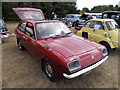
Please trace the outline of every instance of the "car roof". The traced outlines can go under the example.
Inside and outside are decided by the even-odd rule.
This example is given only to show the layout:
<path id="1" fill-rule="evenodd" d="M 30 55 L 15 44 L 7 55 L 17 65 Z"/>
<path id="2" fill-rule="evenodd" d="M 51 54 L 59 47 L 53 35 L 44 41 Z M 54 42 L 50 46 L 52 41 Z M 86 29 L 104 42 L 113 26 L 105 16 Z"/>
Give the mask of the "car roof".
<path id="1" fill-rule="evenodd" d="M 106 11 L 102 13 L 105 14 L 114 14 L 112 13 L 116 14 L 120 14 L 120 11 Z"/>
<path id="2" fill-rule="evenodd" d="M 53 22 L 62 22 L 58 20 L 27 20 L 22 22 L 30 22 L 34 24 L 36 23 L 40 23 Z"/>
<path id="3" fill-rule="evenodd" d="M 79 14 L 66 14 L 69 15 L 78 16 L 82 16 Z"/>
<path id="4" fill-rule="evenodd" d="M 99 21 L 103 22 L 110 21 L 115 21 L 112 19 L 91 19 L 87 21 Z"/>

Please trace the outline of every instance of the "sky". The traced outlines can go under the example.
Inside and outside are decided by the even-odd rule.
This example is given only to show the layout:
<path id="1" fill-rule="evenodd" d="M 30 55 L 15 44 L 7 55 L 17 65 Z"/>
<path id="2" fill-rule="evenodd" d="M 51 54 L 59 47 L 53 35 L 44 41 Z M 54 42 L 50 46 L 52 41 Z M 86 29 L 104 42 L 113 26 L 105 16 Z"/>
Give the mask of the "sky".
<path id="1" fill-rule="evenodd" d="M 120 0 L 78 0 L 76 1 L 77 5 L 77 9 L 83 10 L 82 9 L 82 8 L 87 7 L 89 9 L 93 8 L 94 6 L 103 5 L 115 5 L 113 6 L 118 5 L 118 3 Z"/>

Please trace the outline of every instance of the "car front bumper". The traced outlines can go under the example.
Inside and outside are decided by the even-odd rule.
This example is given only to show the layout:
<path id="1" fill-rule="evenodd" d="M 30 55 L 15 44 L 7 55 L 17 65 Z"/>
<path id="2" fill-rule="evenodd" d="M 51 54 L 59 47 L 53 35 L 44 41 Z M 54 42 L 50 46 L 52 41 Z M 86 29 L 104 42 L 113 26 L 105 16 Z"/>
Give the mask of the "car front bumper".
<path id="1" fill-rule="evenodd" d="M 65 73 L 63 73 L 63 76 L 68 79 L 71 79 L 83 74 L 95 68 L 104 62 L 108 59 L 108 56 L 105 57 L 101 59 L 101 60 L 94 64 L 79 71 L 72 74 L 69 74 L 69 75 Z"/>

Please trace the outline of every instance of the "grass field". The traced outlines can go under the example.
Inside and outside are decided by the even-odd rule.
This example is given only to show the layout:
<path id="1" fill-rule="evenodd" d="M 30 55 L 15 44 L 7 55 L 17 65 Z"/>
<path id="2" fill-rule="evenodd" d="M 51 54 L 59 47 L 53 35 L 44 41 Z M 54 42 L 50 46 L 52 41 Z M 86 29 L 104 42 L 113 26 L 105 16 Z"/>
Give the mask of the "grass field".
<path id="1" fill-rule="evenodd" d="M 16 43 L 16 40 L 14 36 L 5 39 L 2 45 L 2 84 L 3 88 L 118 88 L 118 52 L 117 50 L 113 50 L 110 52 L 109 59 L 101 65 L 95 69 L 90 73 L 86 75 L 77 77 L 77 78 L 69 80 L 65 79 L 59 80 L 59 81 L 54 83 L 49 81 L 44 73 L 41 69 L 40 64 L 40 62 L 39 62 L 33 58 L 31 54 L 30 54 L 26 51 L 20 51 Z M 7 22 L 7 26 L 10 32 L 14 33 L 17 23 L 15 22 Z"/>

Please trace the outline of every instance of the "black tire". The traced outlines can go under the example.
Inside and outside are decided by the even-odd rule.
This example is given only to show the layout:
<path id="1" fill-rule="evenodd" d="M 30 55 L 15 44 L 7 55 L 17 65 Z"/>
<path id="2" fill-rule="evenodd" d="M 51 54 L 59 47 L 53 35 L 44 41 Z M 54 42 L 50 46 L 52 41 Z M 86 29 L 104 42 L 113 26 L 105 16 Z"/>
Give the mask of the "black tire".
<path id="1" fill-rule="evenodd" d="M 43 69 L 48 79 L 53 82 L 56 82 L 58 79 L 57 75 L 55 71 L 50 64 L 46 61 L 44 61 L 43 65 Z"/>
<path id="2" fill-rule="evenodd" d="M 107 48 L 108 52 L 109 53 L 111 49 L 109 44 L 104 42 L 102 43 L 101 44 Z"/>
<path id="3" fill-rule="evenodd" d="M 19 39 L 16 39 L 17 43 L 18 46 L 19 44 Z"/>
<path id="4" fill-rule="evenodd" d="M 25 49 L 21 42 L 19 42 L 19 46 L 18 44 L 20 50 L 22 51 L 25 50 Z"/>

